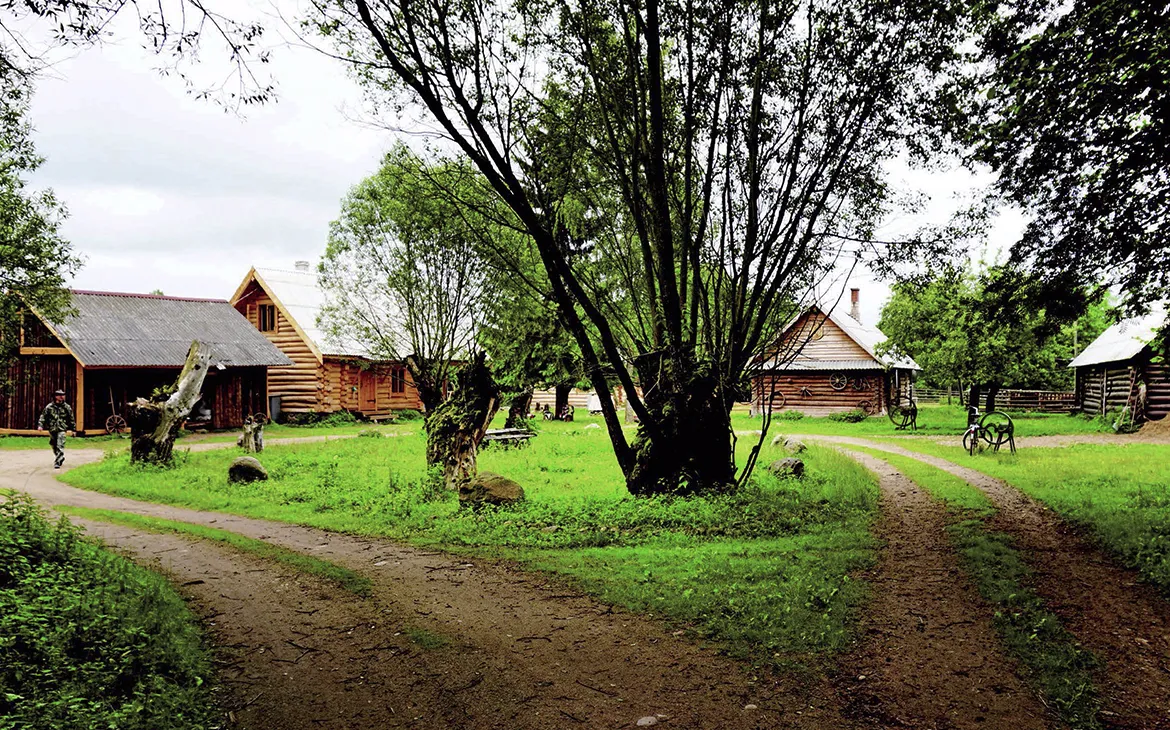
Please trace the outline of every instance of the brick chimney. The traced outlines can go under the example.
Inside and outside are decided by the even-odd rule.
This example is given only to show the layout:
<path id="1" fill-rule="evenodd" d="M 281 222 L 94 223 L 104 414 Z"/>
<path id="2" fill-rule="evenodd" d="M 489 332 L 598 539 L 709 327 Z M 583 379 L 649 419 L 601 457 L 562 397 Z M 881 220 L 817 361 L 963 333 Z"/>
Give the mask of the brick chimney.
<path id="1" fill-rule="evenodd" d="M 851 288 L 851 305 L 849 315 L 860 324 L 861 322 L 861 318 L 859 306 L 859 296 L 860 288 Z"/>
<path id="2" fill-rule="evenodd" d="M 309 261 L 299 260 L 295 262 L 295 270 L 299 272 L 303 272 L 307 273 L 311 271 L 310 270 L 311 265 Z"/>

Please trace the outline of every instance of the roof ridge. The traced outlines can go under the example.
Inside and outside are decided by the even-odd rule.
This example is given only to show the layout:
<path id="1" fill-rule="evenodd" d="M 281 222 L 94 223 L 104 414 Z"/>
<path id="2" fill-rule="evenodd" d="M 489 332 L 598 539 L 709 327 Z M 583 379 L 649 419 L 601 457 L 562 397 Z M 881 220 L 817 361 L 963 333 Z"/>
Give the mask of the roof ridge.
<path id="1" fill-rule="evenodd" d="M 165 300 L 229 304 L 228 300 L 224 299 L 191 297 L 184 297 L 126 292 L 116 292 L 91 290 L 69 289 L 70 293 L 91 296 L 127 297 L 132 298 L 154 299 Z"/>

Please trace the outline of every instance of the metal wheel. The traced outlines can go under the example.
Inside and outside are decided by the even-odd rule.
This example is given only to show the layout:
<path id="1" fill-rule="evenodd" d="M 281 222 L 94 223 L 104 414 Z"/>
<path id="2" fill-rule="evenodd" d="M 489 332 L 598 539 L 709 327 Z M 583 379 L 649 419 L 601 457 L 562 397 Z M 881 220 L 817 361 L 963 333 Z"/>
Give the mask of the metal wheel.
<path id="1" fill-rule="evenodd" d="M 772 409 L 783 409 L 786 404 L 786 396 L 780 391 L 773 391 L 770 398 L 770 405 Z"/>
<path id="2" fill-rule="evenodd" d="M 859 377 L 853 380 L 852 386 L 855 391 L 866 391 L 870 390 L 870 385 L 868 379 L 864 377 Z"/>
<path id="3" fill-rule="evenodd" d="M 107 418 L 105 424 L 105 429 L 108 434 L 116 434 L 120 436 L 128 431 L 128 424 L 122 416 L 114 414 Z"/>
<path id="4" fill-rule="evenodd" d="M 887 413 L 890 420 L 898 430 L 902 430 L 908 427 L 916 427 L 916 422 L 917 408 L 914 402 L 910 401 L 908 405 L 898 404 L 894 404 L 889 407 Z"/>
<path id="5" fill-rule="evenodd" d="M 866 400 L 862 400 L 857 403 L 857 407 L 872 416 L 878 414 L 879 408 L 874 401 Z"/>
<path id="6" fill-rule="evenodd" d="M 979 440 L 979 432 L 970 430 L 963 435 L 963 449 L 973 456 L 978 448 Z"/>
<path id="7" fill-rule="evenodd" d="M 1014 436 L 1014 423 L 1008 414 L 998 411 L 993 411 L 983 415 L 979 421 L 979 432 L 984 441 L 996 451 L 1004 444 L 1009 445 L 1011 453 L 1015 453 Z"/>
<path id="8" fill-rule="evenodd" d="M 271 421 L 266 414 L 261 412 L 255 414 L 251 417 L 253 423 L 258 424 L 266 425 Z"/>
<path id="9" fill-rule="evenodd" d="M 833 389 L 839 391 L 845 389 L 850 381 L 847 376 L 838 372 L 830 375 L 829 382 Z"/>

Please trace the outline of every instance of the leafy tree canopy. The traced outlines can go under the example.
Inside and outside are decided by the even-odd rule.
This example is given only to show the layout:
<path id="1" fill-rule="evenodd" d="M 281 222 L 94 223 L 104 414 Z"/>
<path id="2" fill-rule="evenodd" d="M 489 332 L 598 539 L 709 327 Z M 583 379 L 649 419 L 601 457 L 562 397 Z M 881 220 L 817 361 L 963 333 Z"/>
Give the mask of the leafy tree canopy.
<path id="1" fill-rule="evenodd" d="M 990 165 L 999 175 L 998 187 L 1002 195 L 1034 215 L 1021 240 L 1013 249 L 1013 261 L 1033 267 L 1040 276 L 1090 286 L 1102 281 L 1120 289 L 1123 303 L 1132 313 L 1170 295 L 1170 176 L 1170 56 L 1170 4 L 1137 0 L 1005 0 L 986 5 L 986 25 L 981 48 L 989 70 L 979 81 L 986 97 L 977 105 L 966 138 L 975 145 L 975 158 Z"/>

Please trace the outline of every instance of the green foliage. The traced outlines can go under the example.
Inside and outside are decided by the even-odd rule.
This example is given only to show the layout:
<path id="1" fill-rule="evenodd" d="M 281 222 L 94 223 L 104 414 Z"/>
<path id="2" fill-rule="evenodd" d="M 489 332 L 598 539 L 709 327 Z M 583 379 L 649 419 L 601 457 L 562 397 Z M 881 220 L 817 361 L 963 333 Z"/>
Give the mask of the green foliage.
<path id="1" fill-rule="evenodd" d="M 882 349 L 910 356 L 922 367 L 927 381 L 941 386 L 955 383 L 1062 389 L 1071 387 L 1072 373 L 1064 365 L 1110 324 L 1106 302 L 1094 304 L 1072 323 L 1064 325 L 1064 306 L 1076 306 L 1063 302 L 1058 314 L 1044 307 L 1037 283 L 1008 267 L 996 266 L 978 272 L 971 270 L 945 270 L 931 275 L 928 281 L 895 284 L 892 297 L 883 308 L 878 327 L 889 337 Z"/>
<path id="2" fill-rule="evenodd" d="M 357 437 L 362 438 L 382 438 L 386 435 L 382 432 L 374 429 L 366 429 L 358 432 Z"/>
<path id="3" fill-rule="evenodd" d="M 848 423 L 858 423 L 867 419 L 869 415 L 864 409 L 854 409 L 847 411 L 835 412 L 827 416 L 828 420 L 835 422 Z"/>
<path id="4" fill-rule="evenodd" d="M 37 170 L 43 162 L 34 149 L 30 124 L 26 118 L 32 91 L 27 79 L 11 66 L 0 62 L 0 388 L 6 385 L 8 361 L 16 352 L 22 310 L 29 306 L 51 321 L 61 321 L 70 310 L 69 295 L 64 286 L 66 280 L 80 268 L 81 262 L 60 233 L 60 226 L 67 212 L 51 190 L 29 191 L 26 178 Z M 0 56 L 7 56 L 5 49 L 0 49 Z"/>
<path id="5" fill-rule="evenodd" d="M 1006 0 L 988 5 L 982 48 L 986 72 L 973 86 L 974 119 L 966 137 L 974 143 L 976 158 L 993 166 L 999 193 L 1028 212 L 1029 222 L 1012 258 L 1032 263 L 1046 278 L 1117 287 L 1131 307 L 1170 297 L 1170 244 L 1165 234 L 1165 212 L 1170 206 L 1170 180 L 1164 172 L 1170 165 L 1170 121 L 1165 111 L 1165 90 L 1170 82 L 1170 29 L 1165 4 L 1135 0 Z"/>
<path id="6" fill-rule="evenodd" d="M 784 410 L 772 416 L 773 420 L 786 421 L 797 421 L 805 418 L 805 414 L 803 412 L 796 410 Z"/>
<path id="7" fill-rule="evenodd" d="M 359 420 L 353 412 L 346 410 L 338 410 L 340 411 L 325 412 L 282 413 L 282 419 L 287 426 L 294 426 L 316 428 L 332 428 L 354 424 Z"/>
<path id="8" fill-rule="evenodd" d="M 360 596 L 369 596 L 371 591 L 371 581 L 353 571 L 330 562 L 287 549 L 264 541 L 246 537 L 236 533 L 206 526 L 118 511 L 66 506 L 62 506 L 58 509 L 64 513 L 86 519 L 124 525 L 157 533 L 191 535 L 201 539 L 226 544 L 238 550 L 286 564 L 299 570 L 325 578 Z"/>
<path id="9" fill-rule="evenodd" d="M 177 730 L 198 730 L 211 726 L 214 716 L 209 690 L 210 662 L 195 621 L 182 600 L 163 578 L 82 539 L 79 530 L 63 519 L 53 524 L 28 497 L 9 492 L 0 494 L 0 726 L 36 730 L 154 730 L 161 727 Z"/>
<path id="10" fill-rule="evenodd" d="M 419 411 L 414 409 L 402 409 L 394 412 L 395 417 L 395 421 L 408 422 L 420 420 L 423 418 L 423 414 Z"/>

